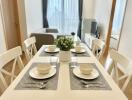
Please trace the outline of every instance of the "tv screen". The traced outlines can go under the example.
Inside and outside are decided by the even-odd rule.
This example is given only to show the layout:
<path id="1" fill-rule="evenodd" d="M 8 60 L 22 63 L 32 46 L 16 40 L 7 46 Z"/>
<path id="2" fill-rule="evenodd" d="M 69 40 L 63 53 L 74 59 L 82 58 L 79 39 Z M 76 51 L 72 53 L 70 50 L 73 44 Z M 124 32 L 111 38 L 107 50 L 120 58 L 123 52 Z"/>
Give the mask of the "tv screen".
<path id="1" fill-rule="evenodd" d="M 96 35 L 97 27 L 97 22 L 93 21 L 91 24 L 91 34 Z"/>

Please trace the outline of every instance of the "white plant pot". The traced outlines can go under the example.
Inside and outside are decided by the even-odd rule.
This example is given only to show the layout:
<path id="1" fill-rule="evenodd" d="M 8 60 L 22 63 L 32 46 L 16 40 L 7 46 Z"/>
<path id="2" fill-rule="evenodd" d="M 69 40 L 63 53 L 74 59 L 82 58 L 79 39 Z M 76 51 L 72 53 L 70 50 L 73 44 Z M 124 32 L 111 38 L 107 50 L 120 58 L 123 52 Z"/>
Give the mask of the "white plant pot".
<path id="1" fill-rule="evenodd" d="M 59 56 L 60 63 L 61 62 L 67 62 L 71 60 L 71 52 L 69 51 L 60 51 Z"/>

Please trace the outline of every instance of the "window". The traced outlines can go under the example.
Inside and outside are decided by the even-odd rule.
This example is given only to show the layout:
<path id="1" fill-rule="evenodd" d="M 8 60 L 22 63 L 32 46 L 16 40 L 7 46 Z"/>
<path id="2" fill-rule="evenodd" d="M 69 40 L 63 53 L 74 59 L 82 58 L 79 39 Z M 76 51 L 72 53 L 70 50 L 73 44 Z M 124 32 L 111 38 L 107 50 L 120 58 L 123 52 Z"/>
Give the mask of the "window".
<path id="1" fill-rule="evenodd" d="M 58 29 L 60 33 L 64 34 L 68 34 L 67 35 L 71 33 L 72 32 L 78 33 L 77 32 L 79 21 L 78 7 L 78 3 L 77 0 L 48 0 L 48 19 L 49 27 L 52 28 L 56 28 Z"/>
<path id="2" fill-rule="evenodd" d="M 118 40 L 120 36 L 120 33 L 122 26 L 124 15 L 126 3 L 127 0 L 117 0 L 115 11 L 114 19 L 113 24 L 112 33 L 112 37 Z"/>

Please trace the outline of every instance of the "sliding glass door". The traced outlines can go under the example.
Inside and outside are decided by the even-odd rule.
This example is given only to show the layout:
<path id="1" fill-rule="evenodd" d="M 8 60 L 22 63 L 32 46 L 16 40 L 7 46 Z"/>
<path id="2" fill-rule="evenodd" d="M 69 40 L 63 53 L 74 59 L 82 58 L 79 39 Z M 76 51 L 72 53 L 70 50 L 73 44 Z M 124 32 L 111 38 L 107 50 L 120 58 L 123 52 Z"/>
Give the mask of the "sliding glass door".
<path id="1" fill-rule="evenodd" d="M 69 34 L 72 32 L 75 32 L 77 34 L 78 27 L 79 21 L 78 5 L 78 0 L 48 0 L 48 9 L 47 14 L 49 26 L 51 28 L 56 28 L 58 29 L 60 33 L 68 35 Z"/>
<path id="2" fill-rule="evenodd" d="M 112 33 L 112 37 L 118 40 L 119 40 L 120 34 L 120 33 L 122 26 L 124 15 L 126 4 L 127 0 L 117 0 L 116 3 L 115 13 L 113 22 Z"/>
<path id="3" fill-rule="evenodd" d="M 111 48 L 116 49 L 118 49 L 120 39 L 121 35 L 121 33 L 123 22 L 125 11 L 126 6 L 127 2 L 127 0 L 116 0 L 116 4 L 115 9 L 114 17 L 112 29 L 111 39 L 111 43 L 110 44 Z"/>

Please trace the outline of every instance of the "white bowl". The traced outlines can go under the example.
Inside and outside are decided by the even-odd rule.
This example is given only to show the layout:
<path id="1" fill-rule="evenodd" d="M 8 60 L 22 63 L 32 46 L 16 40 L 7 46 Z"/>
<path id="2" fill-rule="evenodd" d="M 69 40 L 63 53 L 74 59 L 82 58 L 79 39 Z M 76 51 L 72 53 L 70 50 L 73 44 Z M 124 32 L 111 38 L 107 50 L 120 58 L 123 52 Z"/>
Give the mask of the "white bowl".
<path id="1" fill-rule="evenodd" d="M 51 51 L 55 51 L 56 47 L 55 45 L 50 45 L 52 46 L 48 46 L 48 50 Z"/>
<path id="2" fill-rule="evenodd" d="M 51 65 L 49 64 L 40 64 L 37 66 L 37 70 L 39 74 L 48 74 L 51 68 Z"/>
<path id="3" fill-rule="evenodd" d="M 76 46 L 75 49 L 76 52 L 81 52 L 82 48 L 81 46 Z"/>
<path id="4" fill-rule="evenodd" d="M 93 70 L 92 66 L 89 65 L 91 64 L 80 64 L 80 72 L 85 75 L 87 75 L 91 74 L 92 70 Z"/>

